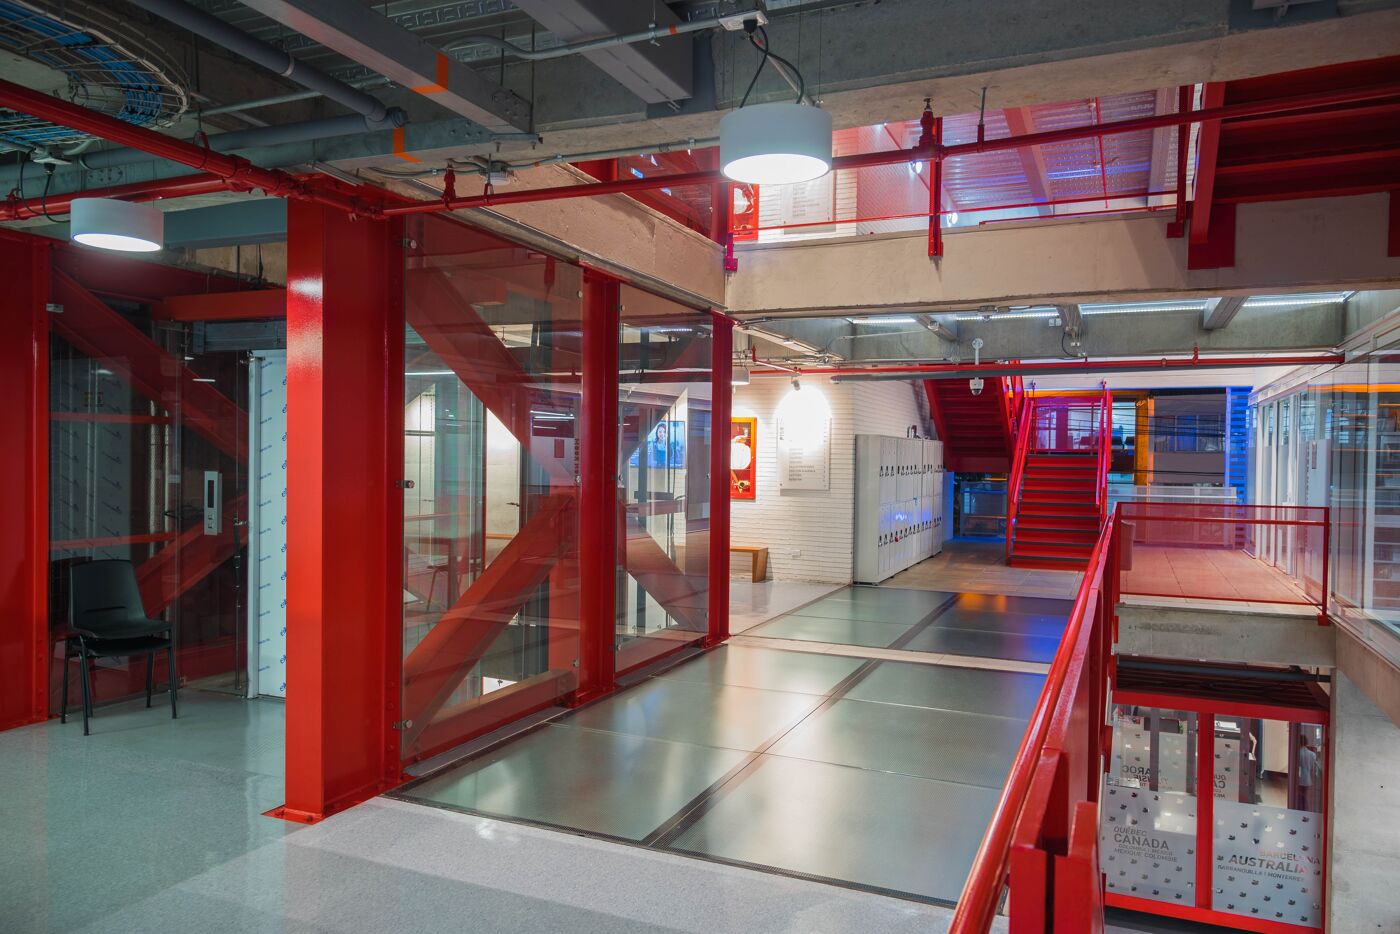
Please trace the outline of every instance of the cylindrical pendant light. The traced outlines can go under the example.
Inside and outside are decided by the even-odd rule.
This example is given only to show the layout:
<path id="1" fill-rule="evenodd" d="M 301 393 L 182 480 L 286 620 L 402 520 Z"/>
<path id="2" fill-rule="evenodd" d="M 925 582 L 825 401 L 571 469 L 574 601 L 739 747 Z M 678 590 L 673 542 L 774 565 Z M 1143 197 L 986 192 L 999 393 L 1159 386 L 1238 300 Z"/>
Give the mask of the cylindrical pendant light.
<path id="1" fill-rule="evenodd" d="M 732 111 L 723 117 L 720 124 L 720 153 L 723 174 L 732 180 L 753 184 L 786 184 L 809 181 L 822 177 L 830 170 L 832 155 L 832 120 L 829 114 L 817 107 L 788 102 L 776 102 L 743 107 Z"/>
<path id="2" fill-rule="evenodd" d="M 164 213 L 149 205 L 133 202 L 102 198 L 80 198 L 72 201 L 70 208 L 70 238 L 75 242 L 104 249 L 131 252 L 152 252 L 162 250 Z"/>

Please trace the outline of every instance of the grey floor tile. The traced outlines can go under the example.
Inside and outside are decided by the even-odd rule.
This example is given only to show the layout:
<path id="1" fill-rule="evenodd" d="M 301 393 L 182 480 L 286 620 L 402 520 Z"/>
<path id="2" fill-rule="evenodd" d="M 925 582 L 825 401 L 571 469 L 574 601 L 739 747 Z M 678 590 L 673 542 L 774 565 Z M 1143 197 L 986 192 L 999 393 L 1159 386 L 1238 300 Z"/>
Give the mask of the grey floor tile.
<path id="1" fill-rule="evenodd" d="M 1041 675 L 883 661 L 844 696 L 849 699 L 953 710 L 964 710 L 977 713 L 1025 719 L 1031 715 L 1045 680 Z"/>
<path id="2" fill-rule="evenodd" d="M 999 632 L 971 631 L 930 626 L 918 634 L 903 648 L 940 654 L 952 654 L 1048 663 L 1052 660 L 1059 646 L 1059 639 L 1044 636 Z"/>
<path id="3" fill-rule="evenodd" d="M 663 674 L 661 678 L 807 694 L 826 695 L 843 679 L 860 667 L 863 659 L 732 645 L 720 647 Z"/>
<path id="4" fill-rule="evenodd" d="M 1025 722 L 1015 719 L 963 712 L 841 699 L 803 723 L 768 750 L 774 755 L 820 761 L 865 769 L 897 772 L 924 778 L 1000 788 L 1024 733 Z"/>
<path id="5" fill-rule="evenodd" d="M 750 636 L 780 638 L 881 648 L 888 647 L 912 628 L 912 624 L 901 624 L 844 618 L 810 616 L 793 614 L 769 622 L 750 631 Z"/>
<path id="6" fill-rule="evenodd" d="M 796 614 L 811 617 L 878 622 L 908 626 L 920 622 L 937 608 L 937 603 L 926 606 L 905 601 L 885 602 L 871 600 L 853 601 L 840 597 L 828 597 L 803 607 Z"/>
<path id="7" fill-rule="evenodd" d="M 740 750 L 753 750 L 790 728 L 822 701 L 814 695 L 709 683 L 656 678 L 580 710 L 565 721 L 569 726 Z"/>
<path id="8" fill-rule="evenodd" d="M 937 616 L 932 622 L 936 626 L 942 628 L 979 631 L 1010 632 L 1058 639 L 1066 626 L 1066 618 L 1051 615 L 985 611 L 978 609 L 966 609 L 955 605 Z"/>
<path id="9" fill-rule="evenodd" d="M 1002 612 L 1032 614 L 1054 616 L 1063 619 L 1067 618 L 1073 606 L 1073 600 L 1032 596 L 1003 595 L 979 593 L 967 593 L 960 595 L 955 606 L 960 609 L 975 609 L 993 612 Z"/>
<path id="10" fill-rule="evenodd" d="M 922 589 L 862 586 L 852 586 L 837 591 L 829 596 L 834 600 L 843 600 L 860 604 L 935 608 L 940 604 L 955 596 L 955 592 Z"/>
<path id="11" fill-rule="evenodd" d="M 540 821 L 639 841 L 744 758 L 739 751 L 552 724 L 466 765 L 410 789 L 405 795 L 417 800 L 512 818 Z"/>
<path id="12" fill-rule="evenodd" d="M 678 849 L 950 901 L 956 900 L 998 797 L 998 790 L 764 755 L 760 764 L 673 843 Z"/>

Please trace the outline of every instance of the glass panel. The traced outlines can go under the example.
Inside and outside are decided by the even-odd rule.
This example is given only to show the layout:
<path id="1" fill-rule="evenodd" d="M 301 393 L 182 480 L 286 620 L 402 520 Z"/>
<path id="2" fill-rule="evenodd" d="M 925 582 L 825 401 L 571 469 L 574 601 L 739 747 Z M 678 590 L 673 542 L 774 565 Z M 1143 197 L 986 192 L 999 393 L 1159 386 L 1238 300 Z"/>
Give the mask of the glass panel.
<path id="1" fill-rule="evenodd" d="M 708 626 L 712 329 L 710 315 L 623 285 L 621 294 L 618 472 L 625 524 L 620 545 L 616 668 L 620 673 L 703 636 Z"/>
<path id="2" fill-rule="evenodd" d="M 404 411 L 404 571 L 403 755 L 415 760 L 559 700 L 575 688 L 579 645 L 577 487 L 577 420 L 580 398 L 581 270 L 442 218 L 424 218 L 413 225 L 406 277 L 406 341 Z"/>
<path id="3" fill-rule="evenodd" d="M 1213 834 L 1212 907 L 1219 911 L 1276 922 L 1321 927 L 1323 872 L 1323 808 L 1326 787 L 1324 726 L 1269 720 L 1249 720 L 1222 716 L 1215 720 L 1216 779 L 1215 824 Z"/>
<path id="4" fill-rule="evenodd" d="M 1196 785 L 1196 714 L 1188 712 L 1119 705 L 1113 709 L 1113 746 L 1109 771 L 1105 775 L 1101 809 L 1101 864 L 1109 891 L 1140 898 L 1189 905 L 1195 905 Z"/>
<path id="5" fill-rule="evenodd" d="M 174 622 L 181 680 L 207 689 L 241 691 L 246 667 L 246 606 L 244 558 L 248 429 L 246 359 L 233 351 L 192 354 L 193 328 L 190 324 L 151 321 L 147 307 L 125 303 L 120 311 L 83 290 L 70 300 L 50 342 L 50 455 L 51 619 L 56 631 L 66 626 L 71 567 L 92 560 L 115 559 L 131 561 L 146 616 Z M 101 703 L 144 692 L 146 662 L 142 656 L 99 659 L 91 666 L 94 702 Z M 62 642 L 56 639 L 51 654 L 51 709 L 57 711 L 65 678 Z M 77 664 L 68 666 L 70 706 L 80 699 Z M 207 479 L 215 480 L 215 496 L 206 504 Z M 165 684 L 163 657 L 156 666 L 158 685 Z"/>

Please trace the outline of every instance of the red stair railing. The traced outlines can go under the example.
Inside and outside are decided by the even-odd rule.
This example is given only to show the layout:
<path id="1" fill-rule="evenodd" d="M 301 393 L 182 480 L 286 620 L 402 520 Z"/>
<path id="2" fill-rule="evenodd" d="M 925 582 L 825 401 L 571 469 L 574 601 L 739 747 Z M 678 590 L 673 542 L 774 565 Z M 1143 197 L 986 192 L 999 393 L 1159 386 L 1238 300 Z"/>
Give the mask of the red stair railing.
<path id="1" fill-rule="evenodd" d="M 1030 445 L 1030 435 L 1036 419 L 1036 402 L 1034 398 L 1023 396 L 1019 415 L 1016 421 L 1016 432 L 1012 452 L 1012 462 L 1007 483 L 1007 518 L 1005 534 L 1005 554 L 1009 562 L 1027 456 Z"/>
<path id="2" fill-rule="evenodd" d="M 1118 547 L 1115 522 L 1105 523 L 1093 550 L 1060 645 L 960 897 L 949 934 L 985 934 L 990 928 L 1005 885 L 1010 882 L 1009 921 L 1012 934 L 1052 934 L 1102 931 L 1102 895 L 1097 852 L 1098 797 L 1107 735 L 1103 715 L 1110 688 L 1112 623 L 1116 597 Z"/>
<path id="3" fill-rule="evenodd" d="M 1100 405 L 1098 465 L 1096 477 L 1096 502 L 1101 523 L 1107 518 L 1107 493 L 1108 477 L 1111 466 L 1112 448 L 1112 397 L 1105 381 L 1103 384 Z"/>

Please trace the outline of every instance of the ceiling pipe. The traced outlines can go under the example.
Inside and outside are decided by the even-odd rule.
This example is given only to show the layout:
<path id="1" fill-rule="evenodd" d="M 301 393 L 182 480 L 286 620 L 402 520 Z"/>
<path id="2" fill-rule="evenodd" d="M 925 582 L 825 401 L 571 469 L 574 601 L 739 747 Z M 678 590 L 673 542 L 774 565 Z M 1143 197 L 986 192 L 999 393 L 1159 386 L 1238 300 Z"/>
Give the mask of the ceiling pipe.
<path id="1" fill-rule="evenodd" d="M 129 0 L 136 6 L 184 28 L 275 73 L 283 76 L 365 117 L 372 129 L 382 127 L 390 111 L 377 98 L 336 79 L 314 67 L 298 61 L 288 53 L 269 45 L 216 17 L 180 0 Z"/>
<path id="2" fill-rule="evenodd" d="M 466 37 L 444 47 L 444 51 L 450 53 L 476 45 L 485 45 L 526 61 L 539 61 L 565 57 L 607 48 L 666 38 L 672 36 L 722 28 L 738 32 L 746 19 L 755 19 L 761 24 L 768 22 L 764 12 L 755 9 L 647 29 L 631 33 L 569 43 L 538 50 L 525 49 L 504 39 L 483 35 Z"/>
<path id="3" fill-rule="evenodd" d="M 211 116 L 241 113 L 245 111 L 303 101 L 322 97 L 321 92 L 309 89 L 274 96 L 198 109 L 199 116 Z M 392 82 L 382 76 L 376 75 L 348 82 L 349 87 L 360 90 L 390 85 Z"/>
<path id="4" fill-rule="evenodd" d="M 828 375 L 838 379 L 953 379 L 976 375 L 983 376 L 1136 372 L 1270 366 L 1300 366 L 1320 364 L 1341 364 L 1346 358 L 1339 354 L 1306 354 L 1308 355 L 1132 358 L 1095 361 L 1087 359 L 1072 361 L 991 362 L 983 364 L 944 363 L 895 366 L 847 366 L 799 367 L 800 375 Z M 754 373 L 756 377 L 771 373 Z"/>
<path id="5" fill-rule="evenodd" d="M 70 204 L 74 199 L 86 197 L 106 197 L 139 202 L 205 195 L 229 190 L 229 182 L 215 175 L 202 174 L 158 181 L 135 183 L 103 189 L 99 191 L 78 191 L 42 198 L 14 199 L 0 203 L 0 220 L 23 220 L 68 212 Z"/>
<path id="6" fill-rule="evenodd" d="M 0 105 L 45 120 L 140 150 L 224 179 L 232 190 L 260 189 L 269 195 L 313 201 L 355 216 L 374 216 L 379 213 L 377 207 L 341 193 L 314 188 L 298 177 L 284 171 L 261 168 L 240 157 L 216 152 L 114 118 L 0 78 Z M 169 179 L 162 184 L 180 183 L 186 179 Z"/>

